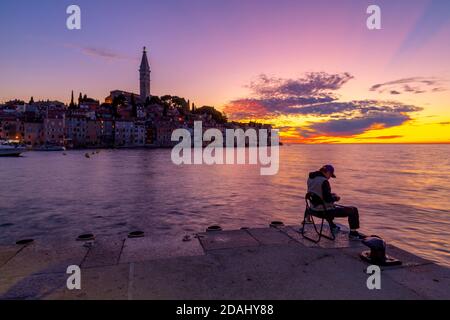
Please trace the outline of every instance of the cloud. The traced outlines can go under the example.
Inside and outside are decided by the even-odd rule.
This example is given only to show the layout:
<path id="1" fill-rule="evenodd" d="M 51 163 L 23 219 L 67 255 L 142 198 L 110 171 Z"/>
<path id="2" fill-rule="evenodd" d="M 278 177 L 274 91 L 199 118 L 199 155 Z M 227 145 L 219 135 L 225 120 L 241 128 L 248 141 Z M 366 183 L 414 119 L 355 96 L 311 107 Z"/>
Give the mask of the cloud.
<path id="1" fill-rule="evenodd" d="M 372 114 L 368 116 L 345 119 L 331 120 L 323 122 L 314 123 L 308 127 L 313 130 L 315 136 L 320 136 L 348 137 L 361 134 L 372 128 L 380 129 L 392 127 L 401 125 L 411 119 L 408 115 L 396 113 L 379 113 L 375 114 Z M 311 133 L 310 135 L 307 137 L 311 137 Z"/>
<path id="2" fill-rule="evenodd" d="M 378 84 L 373 85 L 369 90 L 380 93 L 388 92 L 393 95 L 398 95 L 404 93 L 410 93 L 417 94 L 429 92 L 438 92 L 447 90 L 445 87 L 446 81 L 442 79 L 437 78 L 415 77 L 410 77 Z"/>
<path id="3" fill-rule="evenodd" d="M 310 123 L 299 132 L 300 137 L 311 139 L 324 136 L 331 137 L 352 137 L 363 133 L 370 130 L 376 130 L 399 126 L 407 122 L 413 120 L 409 114 L 423 110 L 416 106 L 403 104 L 399 102 L 395 102 L 371 100 L 365 100 L 361 101 L 355 101 L 344 103 L 334 103 L 342 106 L 334 110 L 337 114 L 324 121 Z M 317 114 L 308 114 L 311 115 L 326 115 L 324 112 Z"/>
<path id="4" fill-rule="evenodd" d="M 357 140 L 388 140 L 400 138 L 405 137 L 402 135 L 384 135 L 386 136 L 381 136 L 363 137 L 356 137 Z"/>
<path id="5" fill-rule="evenodd" d="M 445 27 L 450 20 L 450 2 L 443 0 L 430 0 L 423 12 L 421 17 L 417 21 L 415 25 L 406 37 L 400 47 L 393 60 L 395 62 L 400 60 L 404 54 L 412 53 L 417 51 L 424 46 L 441 30 Z"/>
<path id="6" fill-rule="evenodd" d="M 85 47 L 81 48 L 81 50 L 84 54 L 92 56 L 96 56 L 109 59 L 122 59 L 124 58 L 120 55 L 111 51 L 109 51 L 105 49 L 90 47 Z"/>
<path id="7" fill-rule="evenodd" d="M 120 54 L 108 49 L 89 46 L 83 46 L 72 44 L 65 44 L 64 46 L 66 47 L 75 49 L 79 51 L 83 54 L 89 56 L 97 57 L 109 60 L 137 60 Z"/>
<path id="8" fill-rule="evenodd" d="M 358 100 L 347 102 L 342 102 L 334 101 L 322 103 L 321 101 L 315 101 L 308 105 L 301 105 L 302 100 L 296 102 L 295 99 L 286 99 L 282 100 L 276 99 L 242 99 L 233 101 L 223 109 L 232 119 L 272 118 L 281 115 L 297 115 L 323 117 L 344 118 L 373 114 L 374 113 L 407 113 L 421 111 L 421 108 L 411 105 L 407 105 L 397 102 L 370 100 Z"/>
<path id="9" fill-rule="evenodd" d="M 279 98 L 292 97 L 312 97 L 319 98 L 330 97 L 331 95 L 330 91 L 335 91 L 341 88 L 346 83 L 354 77 L 348 73 L 334 74 L 330 74 L 323 72 L 317 72 L 315 73 L 307 73 L 303 78 L 291 79 L 286 79 L 273 77 L 269 77 L 265 74 L 261 74 L 258 79 L 247 86 L 256 95 L 262 97 L 275 97 Z"/>
<path id="10" fill-rule="evenodd" d="M 287 79 L 272 77 L 262 74 L 254 81 L 247 86 L 254 97 L 234 100 L 224 107 L 224 111 L 236 119 L 247 117 L 258 117 L 273 116 L 279 114 L 303 114 L 301 107 L 332 102 L 338 100 L 334 92 L 339 89 L 346 83 L 354 77 L 348 73 L 334 74 L 329 74 L 322 72 L 317 73 L 307 73 L 303 78 L 291 79 Z"/>
<path id="11" fill-rule="evenodd" d="M 424 109 L 420 107 L 395 101 L 369 100 L 338 101 L 337 90 L 354 77 L 347 73 L 338 74 L 316 73 L 308 73 L 303 78 L 291 79 L 274 78 L 262 75 L 255 81 L 246 86 L 251 90 L 252 97 L 233 100 L 224 107 L 224 111 L 232 120 L 245 120 L 262 119 L 269 121 L 280 116 L 285 116 L 317 118 L 317 121 L 312 121 L 301 127 L 284 127 L 280 128 L 287 138 L 291 139 L 295 137 L 312 141 L 325 141 L 327 137 L 353 137 L 368 131 L 399 126 L 408 121 L 412 121 L 411 114 Z M 385 90 L 384 86 L 391 86 L 400 84 L 410 86 L 406 89 L 417 90 L 411 86 L 411 80 L 416 78 L 410 78 L 390 83 L 375 85 L 373 90 Z M 420 83 L 430 85 L 436 85 L 437 81 L 421 78 Z M 394 136 L 381 136 L 377 139 L 387 139 L 394 138 Z M 400 94 L 399 90 L 392 94 Z"/>
<path id="12" fill-rule="evenodd" d="M 404 136 L 402 135 L 390 135 L 388 136 L 381 136 L 373 137 L 374 139 L 383 140 L 387 140 L 401 138 Z"/>

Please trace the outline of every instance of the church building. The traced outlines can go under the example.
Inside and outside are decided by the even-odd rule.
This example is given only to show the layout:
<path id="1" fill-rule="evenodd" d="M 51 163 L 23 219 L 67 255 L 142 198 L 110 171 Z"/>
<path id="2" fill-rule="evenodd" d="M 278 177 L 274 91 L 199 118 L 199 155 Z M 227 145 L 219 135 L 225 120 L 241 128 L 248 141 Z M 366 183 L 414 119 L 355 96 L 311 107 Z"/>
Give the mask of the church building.
<path id="1" fill-rule="evenodd" d="M 151 73 L 149 64 L 148 60 L 146 47 L 144 47 L 143 50 L 141 62 L 139 70 L 140 82 L 139 80 L 140 86 L 140 93 L 138 94 L 125 91 L 121 90 L 115 90 L 111 91 L 109 96 L 105 98 L 105 102 L 111 104 L 115 98 L 120 96 L 124 96 L 128 103 L 130 103 L 133 95 L 136 103 L 143 104 L 146 100 L 146 99 L 151 97 L 150 88 L 150 73 Z"/>

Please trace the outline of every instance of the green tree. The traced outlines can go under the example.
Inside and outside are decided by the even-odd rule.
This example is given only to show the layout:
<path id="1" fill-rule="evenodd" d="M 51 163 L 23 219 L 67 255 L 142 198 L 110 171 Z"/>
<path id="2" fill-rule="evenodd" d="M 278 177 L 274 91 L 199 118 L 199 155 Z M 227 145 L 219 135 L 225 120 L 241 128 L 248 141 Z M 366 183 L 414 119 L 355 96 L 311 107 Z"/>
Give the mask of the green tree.
<path id="1" fill-rule="evenodd" d="M 134 94 L 133 93 L 131 94 L 130 103 L 132 107 L 132 117 L 137 117 L 137 107 Z"/>
<path id="2" fill-rule="evenodd" d="M 195 109 L 193 113 L 198 114 L 204 114 L 211 115 L 212 118 L 215 122 L 220 123 L 222 124 L 227 122 L 228 120 L 226 116 L 219 111 L 214 108 L 215 107 L 209 106 L 202 106 L 202 107 Z"/>
<path id="3" fill-rule="evenodd" d="M 162 105 L 162 100 L 157 96 L 152 96 L 151 98 L 147 97 L 146 105 L 156 104 L 158 105 Z M 147 102 L 148 100 L 148 104 Z"/>

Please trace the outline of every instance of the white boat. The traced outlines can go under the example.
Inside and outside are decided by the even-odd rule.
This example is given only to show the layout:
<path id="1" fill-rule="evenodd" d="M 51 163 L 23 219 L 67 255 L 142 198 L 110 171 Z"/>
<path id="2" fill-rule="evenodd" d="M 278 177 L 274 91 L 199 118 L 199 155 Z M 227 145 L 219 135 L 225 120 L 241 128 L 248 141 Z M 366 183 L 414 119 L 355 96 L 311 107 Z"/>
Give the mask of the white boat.
<path id="1" fill-rule="evenodd" d="M 6 142 L 2 142 L 1 144 L 0 142 L 0 157 L 4 157 L 9 156 L 9 157 L 18 156 L 27 149 L 23 147 L 16 144 L 14 144 Z"/>
<path id="2" fill-rule="evenodd" d="M 66 148 L 62 146 L 52 145 L 44 145 L 40 147 L 39 147 L 33 150 L 38 151 L 65 151 L 66 149 Z"/>

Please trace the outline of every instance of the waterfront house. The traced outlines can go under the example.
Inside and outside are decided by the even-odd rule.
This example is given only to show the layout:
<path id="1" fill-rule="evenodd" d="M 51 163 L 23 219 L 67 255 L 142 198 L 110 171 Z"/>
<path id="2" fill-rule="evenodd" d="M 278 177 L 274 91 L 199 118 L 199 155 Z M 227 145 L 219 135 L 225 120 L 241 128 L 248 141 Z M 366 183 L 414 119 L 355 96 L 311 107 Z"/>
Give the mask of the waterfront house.
<path id="1" fill-rule="evenodd" d="M 65 120 L 66 137 L 76 149 L 78 147 L 83 147 L 86 145 L 87 125 L 87 120 L 86 116 L 78 114 L 69 114 Z"/>
<path id="2" fill-rule="evenodd" d="M 43 121 L 42 121 L 38 119 L 32 120 L 30 119 L 23 123 L 23 139 L 25 144 L 31 147 L 37 147 L 42 145 L 45 143 L 45 139 L 44 126 Z"/>
<path id="3" fill-rule="evenodd" d="M 121 147 L 128 146 L 132 146 L 134 143 L 134 122 L 131 120 L 116 120 L 115 123 L 115 146 Z"/>
<path id="4" fill-rule="evenodd" d="M 54 145 L 63 146 L 65 137 L 65 114 L 52 114 L 43 120 L 43 125 L 44 143 L 50 145 Z"/>

